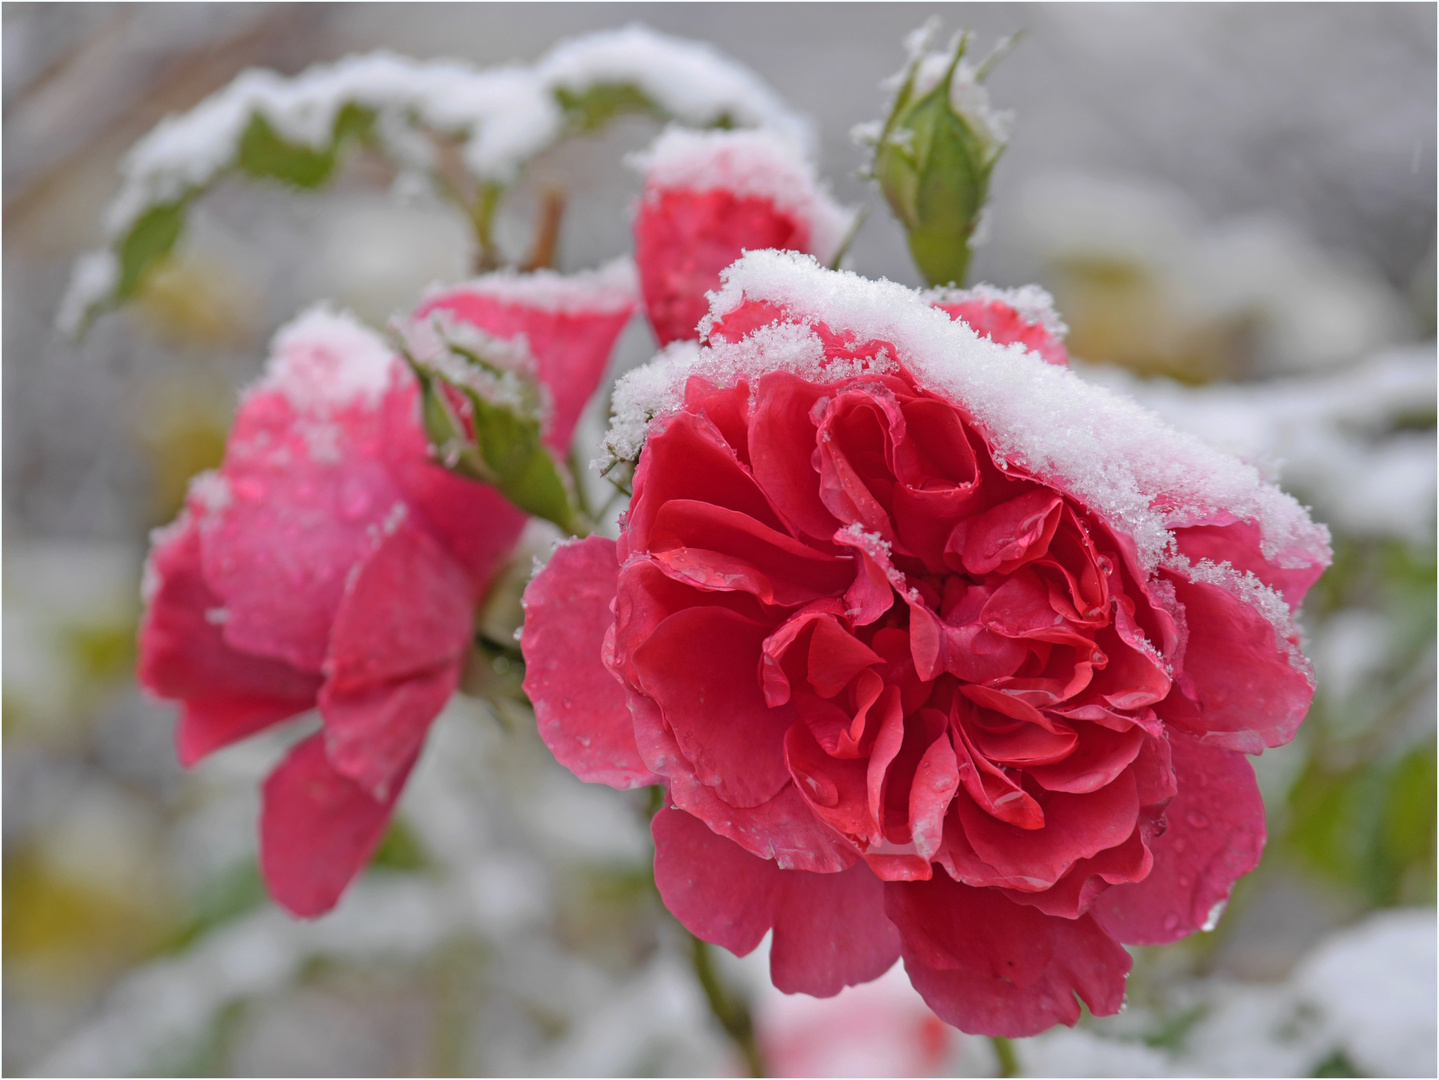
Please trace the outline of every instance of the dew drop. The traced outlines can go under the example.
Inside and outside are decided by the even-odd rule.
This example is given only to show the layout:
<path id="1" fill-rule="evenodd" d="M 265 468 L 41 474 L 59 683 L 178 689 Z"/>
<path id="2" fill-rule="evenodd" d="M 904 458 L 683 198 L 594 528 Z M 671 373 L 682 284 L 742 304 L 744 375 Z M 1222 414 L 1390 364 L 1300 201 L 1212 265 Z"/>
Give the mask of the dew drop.
<path id="1" fill-rule="evenodd" d="M 1201 927 L 1202 931 L 1209 932 L 1215 929 L 1227 906 L 1227 900 L 1221 900 L 1211 907 L 1204 923 Z"/>
<path id="2" fill-rule="evenodd" d="M 1209 818 L 1204 814 L 1196 810 L 1191 810 L 1186 816 L 1186 820 L 1191 827 L 1198 829 L 1207 828 L 1210 823 Z"/>
<path id="3" fill-rule="evenodd" d="M 1166 931 L 1172 931 L 1178 928 L 1180 924 L 1180 918 L 1177 914 L 1171 913 L 1164 918 L 1163 922 L 1163 926 Z"/>
<path id="4" fill-rule="evenodd" d="M 1183 888 L 1187 888 L 1192 884 L 1192 879 L 1187 875 L 1180 875 L 1178 878 L 1178 884 Z"/>

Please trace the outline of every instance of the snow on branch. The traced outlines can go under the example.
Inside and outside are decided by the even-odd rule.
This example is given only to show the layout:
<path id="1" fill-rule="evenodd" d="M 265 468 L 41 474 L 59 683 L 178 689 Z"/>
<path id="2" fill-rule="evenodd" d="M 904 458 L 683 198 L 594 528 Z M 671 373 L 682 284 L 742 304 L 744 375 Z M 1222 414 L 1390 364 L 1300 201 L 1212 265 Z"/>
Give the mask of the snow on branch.
<path id="1" fill-rule="evenodd" d="M 594 130 L 620 114 L 639 113 L 696 127 L 765 127 L 807 146 L 812 137 L 808 127 L 754 73 L 708 46 L 663 35 L 638 24 L 563 41 L 532 66 L 510 65 L 482 70 L 455 60 L 418 61 L 385 52 L 348 57 L 287 78 L 266 70 L 249 70 L 189 111 L 168 117 L 132 148 L 122 164 L 123 188 L 106 213 L 107 247 L 78 259 L 56 320 L 63 332 L 79 335 L 98 314 L 131 298 L 152 266 L 175 246 L 190 204 L 227 175 L 276 180 L 307 190 L 328 181 L 347 150 L 362 145 L 391 159 L 403 173 L 426 175 L 441 193 L 459 204 L 473 222 L 484 246 L 497 202 L 531 158 L 568 134 Z M 442 158 L 445 145 L 458 151 L 459 183 Z"/>

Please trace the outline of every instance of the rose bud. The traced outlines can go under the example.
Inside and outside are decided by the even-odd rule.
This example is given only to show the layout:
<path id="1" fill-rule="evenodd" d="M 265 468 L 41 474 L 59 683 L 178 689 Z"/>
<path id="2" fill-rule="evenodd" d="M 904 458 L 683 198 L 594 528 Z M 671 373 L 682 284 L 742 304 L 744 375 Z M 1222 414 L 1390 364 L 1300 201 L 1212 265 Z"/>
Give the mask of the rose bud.
<path id="1" fill-rule="evenodd" d="M 772 248 L 809 252 L 826 264 L 838 257 L 854 224 L 854 215 L 838 207 L 816 180 L 812 169 L 793 145 L 775 133 L 763 129 L 701 132 L 671 127 L 635 163 L 645 172 L 644 188 L 634 225 L 635 253 L 647 314 L 660 344 L 697 337 L 696 325 L 707 310 L 706 293 L 719 285 L 719 274 L 746 250 Z"/>
<path id="2" fill-rule="evenodd" d="M 1326 531 L 1255 470 L 1034 352 L 988 341 L 904 287 L 827 270 L 794 253 L 751 252 L 727 271 L 696 344 L 672 349 L 617 384 L 610 453 L 636 463 L 631 504 L 618 542 L 595 536 L 560 548 L 528 588 L 522 643 L 540 733 L 560 761 L 582 778 L 618 787 L 664 783 L 665 801 L 653 821 L 656 884 L 666 905 L 696 936 L 744 955 L 771 932 L 770 975 L 779 990 L 825 996 L 880 976 L 902 955 L 911 982 L 940 1018 L 970 1033 L 1019 1037 L 1078 1020 L 1081 998 L 1097 1016 L 1119 1010 L 1130 960 L 1124 944 L 1164 944 L 1210 925 L 1237 878 L 1257 865 L 1265 834 L 1262 802 L 1247 755 L 1289 741 L 1307 711 L 1314 685 L 1291 614 L 1330 560 Z"/>
<path id="3" fill-rule="evenodd" d="M 381 339 L 350 318 L 318 308 L 279 331 L 264 376 L 245 393 L 219 470 L 196 477 L 181 517 L 155 534 L 147 567 L 138 676 L 155 695 L 183 703 L 175 742 L 181 762 L 190 766 L 213 751 L 318 705 L 323 730 L 297 744 L 264 783 L 260 838 L 261 871 L 274 898 L 296 916 L 312 917 L 329 910 L 378 845 L 431 723 L 454 691 L 474 633 L 475 610 L 492 576 L 521 532 L 527 516 L 492 487 L 455 475 L 434 462 L 420 415 L 420 388 L 412 373 Z M 565 447 L 574 413 L 599 380 L 615 337 L 636 303 L 632 294 L 595 275 L 527 280 L 497 275 L 450 292 L 441 299 L 496 335 L 526 331 L 554 401 L 551 446 Z"/>
<path id="4" fill-rule="evenodd" d="M 1038 354 L 1046 361 L 1061 367 L 1068 366 L 1069 354 L 1063 341 L 1068 329 L 1054 309 L 1050 293 L 1032 284 L 1016 289 L 1001 289 L 981 284 L 967 289 L 937 288 L 926 294 L 934 306 L 967 325 L 978 334 L 1000 344 L 1017 343 Z"/>
<path id="5" fill-rule="evenodd" d="M 987 198 L 990 175 L 1007 143 L 1010 113 L 993 111 L 982 81 L 1008 42 L 976 69 L 964 61 L 970 35 L 960 33 L 945 51 L 927 52 L 934 27 L 931 23 L 910 40 L 911 61 L 897 79 L 899 89 L 883 125 L 862 125 L 854 130 L 857 139 L 872 146 L 873 156 L 867 172 L 877 181 L 891 209 L 907 231 L 910 251 L 923 276 L 932 285 L 963 282 L 968 267 L 974 236 Z"/>

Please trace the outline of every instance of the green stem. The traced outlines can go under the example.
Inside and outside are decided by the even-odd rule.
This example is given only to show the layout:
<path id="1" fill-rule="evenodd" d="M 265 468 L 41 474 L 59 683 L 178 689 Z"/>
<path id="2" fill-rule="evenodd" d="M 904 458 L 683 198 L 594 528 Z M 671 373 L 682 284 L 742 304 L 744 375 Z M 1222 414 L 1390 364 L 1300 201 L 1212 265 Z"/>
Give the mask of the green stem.
<path id="1" fill-rule="evenodd" d="M 469 210 L 472 225 L 474 229 L 478 246 L 476 271 L 482 273 L 498 268 L 501 264 L 498 250 L 493 235 L 493 218 L 503 192 L 503 186 L 492 182 L 485 182 L 481 186 L 474 204 Z"/>
<path id="2" fill-rule="evenodd" d="M 728 993 L 721 984 L 714 969 L 708 944 L 691 934 L 693 967 L 714 1016 L 742 1053 L 752 1077 L 763 1077 L 768 1074 L 755 1037 L 752 1017 L 748 1004 L 742 997 Z"/>
<path id="3" fill-rule="evenodd" d="M 1021 1075 L 1019 1063 L 1013 1044 L 1009 1038 L 994 1036 L 991 1041 L 999 1062 L 999 1077 L 1015 1077 Z"/>

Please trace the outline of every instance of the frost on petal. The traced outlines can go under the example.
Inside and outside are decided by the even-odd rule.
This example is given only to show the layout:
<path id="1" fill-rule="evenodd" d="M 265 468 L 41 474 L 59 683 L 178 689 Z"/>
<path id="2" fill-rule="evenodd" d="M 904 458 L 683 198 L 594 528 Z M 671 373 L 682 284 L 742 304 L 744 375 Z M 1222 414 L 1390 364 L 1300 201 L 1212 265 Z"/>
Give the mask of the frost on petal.
<path id="1" fill-rule="evenodd" d="M 155 534 L 146 573 L 150 585 L 147 610 L 140 628 L 138 678 L 142 686 L 160 696 L 184 703 L 176 737 L 178 756 L 187 767 L 217 749 L 312 707 L 321 680 L 285 663 L 240 652 L 227 645 L 221 630 L 227 609 L 206 583 L 201 570 L 200 539 L 188 510 L 175 523 Z"/>
<path id="2" fill-rule="evenodd" d="M 547 270 L 524 274 L 504 270 L 431 293 L 416 312 L 417 317 L 443 309 L 496 338 L 509 339 L 523 336 L 537 364 L 539 377 L 552 395 L 554 410 L 545 441 L 555 450 L 566 451 L 576 420 L 602 378 L 615 343 L 638 303 L 634 267 L 623 258 L 594 271 L 566 276 Z"/>
<path id="3" fill-rule="evenodd" d="M 1244 754 L 1206 745 L 1177 733 L 1169 739 L 1179 792 L 1165 809 L 1167 826 L 1162 836 L 1149 841 L 1155 864 L 1143 881 L 1113 886 L 1099 897 L 1091 912 L 1103 928 L 1116 939 L 1131 944 L 1166 944 L 1208 926 L 1214 907 L 1227 900 L 1236 880 L 1258 865 L 1266 836 L 1263 805 L 1252 766 Z"/>
<path id="4" fill-rule="evenodd" d="M 557 549 L 547 565 L 526 589 L 522 647 L 526 664 L 525 691 L 534 704 L 539 734 L 559 762 L 582 779 L 623 789 L 663 782 L 645 767 L 637 748 L 625 687 L 604 665 L 602 657 L 605 635 L 615 620 L 611 610 L 618 574 L 614 540 L 593 536 Z"/>
<path id="5" fill-rule="evenodd" d="M 1033 1035 L 1059 1023 L 1071 1026 L 1080 1018 L 1079 996 L 1096 1016 L 1111 1015 L 1120 1009 L 1131 958 L 1089 915 L 1070 920 L 1047 915 L 1035 908 L 1016 904 L 995 890 L 968 887 L 937 873 L 931 881 L 886 883 L 886 911 L 900 932 L 905 966 L 916 989 L 940 1018 L 970 1034 L 1015 1037 Z"/>
<path id="6" fill-rule="evenodd" d="M 377 800 L 356 783 L 335 771 L 326 756 L 322 734 L 316 734 L 298 744 L 265 781 L 260 826 L 260 867 L 270 893 L 279 904 L 298 917 L 313 918 L 331 910 L 349 883 L 361 872 L 381 840 L 414 759 L 405 762 L 385 799 Z"/>
<path id="7" fill-rule="evenodd" d="M 667 804 L 651 822 L 656 845 L 655 882 L 667 907 L 694 935 L 742 955 L 752 950 L 772 927 L 771 976 L 779 990 L 828 998 L 847 986 L 876 979 L 892 966 L 899 953 L 898 935 L 884 915 L 883 886 L 862 862 L 838 873 L 821 874 L 781 869 L 776 863 L 752 855 L 733 842 L 715 834 L 699 819 Z"/>
<path id="8" fill-rule="evenodd" d="M 372 533 L 400 502 L 400 493 L 381 457 L 384 433 L 377 354 L 368 354 L 362 337 L 337 333 L 320 344 L 292 329 L 281 334 L 268 374 L 245 395 L 230 436 L 222 469 L 224 499 L 192 499 L 204 543 L 204 574 L 231 612 L 223 633 L 235 648 L 287 661 L 302 670 L 318 671 L 325 655 L 329 630 L 351 569 L 370 550 Z M 343 382 L 353 376 L 353 386 L 345 392 L 324 390 L 327 378 Z M 386 359 L 386 381 L 401 370 Z"/>

